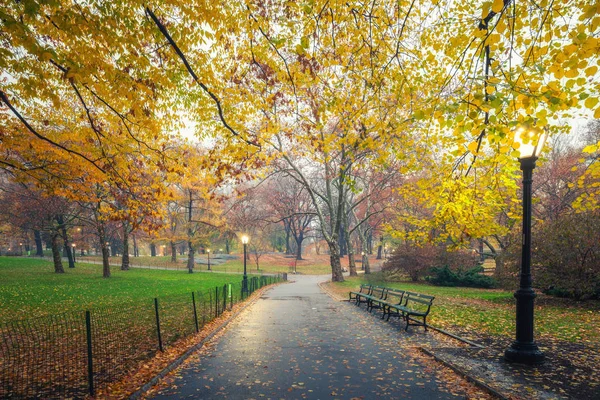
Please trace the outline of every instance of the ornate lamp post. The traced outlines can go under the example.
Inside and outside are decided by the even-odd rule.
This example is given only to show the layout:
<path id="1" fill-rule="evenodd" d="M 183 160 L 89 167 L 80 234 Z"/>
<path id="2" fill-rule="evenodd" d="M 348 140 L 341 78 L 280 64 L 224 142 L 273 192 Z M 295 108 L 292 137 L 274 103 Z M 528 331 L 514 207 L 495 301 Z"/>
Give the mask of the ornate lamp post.
<path id="1" fill-rule="evenodd" d="M 72 248 L 73 263 L 76 263 L 76 253 L 75 251 L 76 245 L 77 244 L 73 243 L 71 244 Z"/>
<path id="2" fill-rule="evenodd" d="M 242 292 L 244 296 L 248 296 L 248 291 L 247 270 L 247 245 L 249 241 L 249 237 L 247 235 L 243 235 L 241 239 L 243 244 L 243 263 L 244 269 L 242 285 Z"/>
<path id="3" fill-rule="evenodd" d="M 210 259 L 210 249 L 206 249 L 208 261 L 207 260 L 208 264 L 208 268 L 209 272 L 211 270 Z"/>
<path id="4" fill-rule="evenodd" d="M 361 261 L 361 270 L 364 270 L 365 269 L 364 265 L 365 253 L 363 250 L 361 253 L 362 258 Z"/>
<path id="5" fill-rule="evenodd" d="M 523 172 L 523 230 L 520 286 L 514 295 L 516 299 L 516 339 L 505 352 L 504 357 L 506 361 L 527 364 L 538 364 L 544 362 L 544 355 L 539 349 L 534 340 L 534 300 L 536 296 L 532 287 L 531 266 L 531 228 L 532 172 L 535 167 L 535 163 L 540 154 L 547 137 L 547 132 L 541 132 L 520 128 L 515 135 L 515 141 L 519 143 L 520 160 L 520 168 Z"/>

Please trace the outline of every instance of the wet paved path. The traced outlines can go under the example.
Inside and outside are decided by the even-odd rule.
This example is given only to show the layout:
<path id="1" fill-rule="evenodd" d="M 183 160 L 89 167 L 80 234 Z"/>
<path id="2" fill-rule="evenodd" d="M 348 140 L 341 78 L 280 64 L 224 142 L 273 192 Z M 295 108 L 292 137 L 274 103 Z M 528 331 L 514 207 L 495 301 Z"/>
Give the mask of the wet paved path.
<path id="1" fill-rule="evenodd" d="M 207 354 L 194 358 L 177 372 L 169 387 L 154 395 L 156 399 L 196 398 L 201 399 L 224 398 L 236 399 L 267 398 L 279 399 L 388 398 L 437 399 L 457 398 L 445 390 L 443 384 L 436 381 L 435 371 L 420 364 L 419 360 L 411 358 L 403 345 L 410 336 L 404 333 L 400 324 L 387 323 L 367 314 L 365 309 L 345 302 L 336 302 L 320 290 L 317 283 L 327 279 L 323 277 L 306 277 L 298 276 L 295 283 L 280 285 L 268 291 L 253 305 L 241 313 Z M 425 336 L 421 330 L 412 334 Z"/>

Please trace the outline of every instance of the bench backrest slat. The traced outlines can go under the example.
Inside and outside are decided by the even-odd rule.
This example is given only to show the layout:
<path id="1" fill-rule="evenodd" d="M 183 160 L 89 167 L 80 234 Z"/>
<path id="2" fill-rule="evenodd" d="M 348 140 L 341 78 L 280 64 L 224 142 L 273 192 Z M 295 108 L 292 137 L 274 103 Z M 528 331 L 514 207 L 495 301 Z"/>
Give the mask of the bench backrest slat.
<path id="1" fill-rule="evenodd" d="M 432 298 L 431 300 L 427 300 L 421 299 L 417 297 L 413 296 L 409 296 L 408 299 L 411 302 L 416 302 L 421 304 L 430 305 L 431 305 L 432 301 Z"/>
<path id="2" fill-rule="evenodd" d="M 404 304 L 403 303 L 403 299 L 405 299 L 405 293 L 407 293 L 403 290 L 395 289 L 388 289 L 387 293 L 387 297 L 386 299 L 388 303 Z"/>
<path id="3" fill-rule="evenodd" d="M 370 294 L 372 289 L 372 285 L 368 284 L 361 284 L 360 287 L 360 293 L 365 293 Z"/>
<path id="4" fill-rule="evenodd" d="M 404 290 L 394 289 L 388 289 L 388 295 L 401 296 L 403 296 L 406 292 Z"/>
<path id="5" fill-rule="evenodd" d="M 412 297 L 416 297 L 428 300 L 432 300 L 436 297 L 433 296 L 422 294 L 421 293 L 409 292 L 407 290 L 406 294 L 411 296 Z"/>
<path id="6" fill-rule="evenodd" d="M 371 291 L 371 296 L 375 297 L 379 297 L 381 299 L 385 298 L 388 289 L 386 287 L 380 286 L 373 286 L 372 293 Z"/>

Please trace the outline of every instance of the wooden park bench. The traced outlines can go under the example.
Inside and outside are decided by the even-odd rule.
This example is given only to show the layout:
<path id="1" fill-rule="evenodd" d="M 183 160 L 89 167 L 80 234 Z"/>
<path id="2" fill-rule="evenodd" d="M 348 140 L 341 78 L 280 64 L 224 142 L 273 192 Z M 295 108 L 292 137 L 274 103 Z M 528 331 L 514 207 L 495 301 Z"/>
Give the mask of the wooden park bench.
<path id="1" fill-rule="evenodd" d="M 407 299 L 406 293 L 404 290 L 389 288 L 387 292 L 386 300 L 380 301 L 381 308 L 383 313 L 382 314 L 381 319 L 385 318 L 387 313 L 387 319 L 389 322 L 390 314 L 390 307 L 400 305 L 404 306 L 406 302 L 406 297 Z M 394 313 L 399 313 L 396 309 Z"/>
<path id="2" fill-rule="evenodd" d="M 354 291 L 349 293 L 349 301 L 353 301 L 358 305 L 362 302 L 368 302 L 368 301 L 365 296 L 371 295 L 372 285 L 368 284 L 362 284 L 360 285 L 360 289 L 358 292 Z"/>
<path id="3" fill-rule="evenodd" d="M 370 295 L 366 296 L 367 300 L 367 308 L 370 313 L 374 308 L 381 308 L 381 302 L 386 300 L 388 288 L 381 286 L 373 286 Z"/>
<path id="4" fill-rule="evenodd" d="M 434 298 L 433 296 L 410 292 L 405 292 L 403 297 L 398 304 L 394 304 L 386 303 L 384 313 L 388 314 L 388 320 L 391 315 L 396 315 L 405 319 L 407 332 L 409 325 L 418 326 L 423 326 L 427 332 L 427 328 L 426 319 L 430 311 Z M 411 317 L 421 318 L 422 322 L 412 318 Z"/>

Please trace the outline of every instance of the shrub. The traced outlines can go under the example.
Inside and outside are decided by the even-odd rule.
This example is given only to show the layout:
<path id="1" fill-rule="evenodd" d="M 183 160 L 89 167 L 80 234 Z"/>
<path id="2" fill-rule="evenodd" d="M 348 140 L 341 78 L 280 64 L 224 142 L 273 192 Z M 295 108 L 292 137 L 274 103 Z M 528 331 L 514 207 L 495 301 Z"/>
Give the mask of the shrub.
<path id="1" fill-rule="evenodd" d="M 478 257 L 471 252 L 462 250 L 454 251 L 449 251 L 445 246 L 428 244 L 421 246 L 412 243 L 406 242 L 396 248 L 389 259 L 383 265 L 383 271 L 390 275 L 402 275 L 407 276 L 413 281 L 417 281 L 428 274 L 431 267 L 436 266 L 447 265 L 453 270 L 460 268 L 472 268 L 477 265 Z"/>
<path id="2" fill-rule="evenodd" d="M 466 270 L 459 268 L 455 271 L 452 270 L 446 265 L 442 267 L 435 267 L 430 269 L 431 275 L 426 277 L 427 281 L 435 285 L 442 286 L 456 286 L 482 288 L 492 288 L 496 286 L 496 281 L 491 277 L 482 275 L 483 270 L 483 266 L 477 266 Z"/>
<path id="3" fill-rule="evenodd" d="M 553 221 L 547 222 L 539 225 L 533 235 L 532 273 L 534 274 L 534 284 L 549 294 L 572 298 L 580 300 L 600 297 L 600 211 L 590 212 L 564 215 Z"/>
<path id="4" fill-rule="evenodd" d="M 382 267 L 383 271 L 390 275 L 407 275 L 413 281 L 418 281 L 421 277 L 425 276 L 428 270 L 434 263 L 436 252 L 436 247 L 431 245 L 419 246 L 408 243 L 402 243 L 393 252 L 388 260 L 386 260 Z"/>

